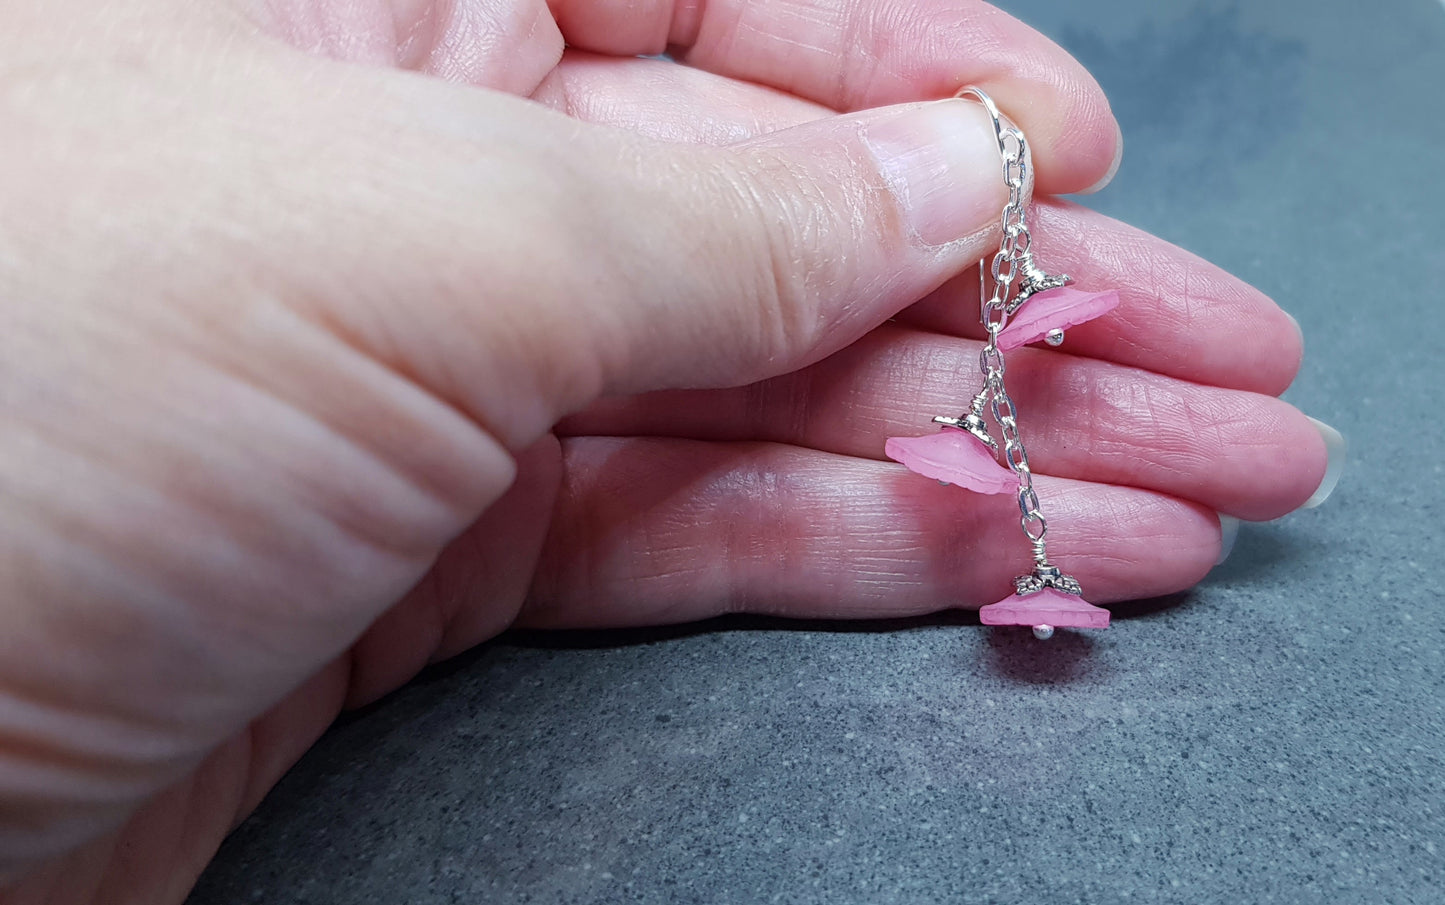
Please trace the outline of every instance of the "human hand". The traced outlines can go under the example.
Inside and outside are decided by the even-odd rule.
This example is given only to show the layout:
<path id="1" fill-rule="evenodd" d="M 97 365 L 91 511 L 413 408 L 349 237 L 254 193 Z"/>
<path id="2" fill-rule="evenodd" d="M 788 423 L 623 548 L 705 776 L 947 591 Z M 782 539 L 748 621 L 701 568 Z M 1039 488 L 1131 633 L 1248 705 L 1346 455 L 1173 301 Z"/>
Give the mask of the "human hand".
<path id="1" fill-rule="evenodd" d="M 13 141 L 0 149 L 0 279 L 6 301 L 0 356 L 5 654 L 0 659 L 0 850 L 14 873 L 49 861 L 11 893 L 63 902 L 179 899 L 220 838 L 348 701 L 364 701 L 511 624 L 610 624 L 690 618 L 741 606 L 822 616 L 899 613 L 978 603 L 971 595 L 1008 571 L 1012 548 L 993 504 L 945 496 L 875 460 L 888 427 L 958 405 L 950 362 L 971 362 L 952 283 L 881 331 L 868 331 L 984 253 L 1002 195 L 985 120 L 966 103 L 833 119 L 827 110 L 946 95 L 961 81 L 983 83 L 1030 132 L 1042 191 L 1075 191 L 1106 175 L 1116 140 L 1098 89 L 1060 52 L 983 6 L 891 17 L 863 2 L 814 35 L 745 19 L 758 8 L 712 3 L 709 22 L 676 37 L 708 73 L 651 61 L 564 56 L 542 7 L 434 6 L 148 3 L 10 9 L 0 45 L 11 68 L 0 117 Z M 1323 467 L 1318 441 L 1291 409 L 1253 395 L 1199 387 L 1151 421 L 1138 397 L 1184 391 L 1171 376 L 1246 390 L 1277 391 L 1298 363 L 1293 327 L 1263 298 L 1155 241 L 1061 206 L 1039 217 L 1040 246 L 1052 265 L 1126 290 L 1119 316 L 1070 334 L 1071 349 L 1095 360 L 1038 357 L 1040 384 L 1017 392 L 1038 422 L 1039 468 L 1069 477 L 1048 499 L 1065 560 L 1101 601 L 1193 582 L 1219 545 L 1211 508 L 1263 516 L 1294 506 Z M 501 95 L 296 52 L 284 42 L 368 63 L 410 63 L 676 141 L 725 141 L 824 116 L 814 124 L 716 150 L 671 146 L 573 122 Z M 656 49 L 664 28 L 629 38 L 635 12 L 557 7 L 572 44 L 623 54 Z M 1129 422 L 1113 433 L 1075 421 L 1066 390 L 1084 381 Z M 701 397 L 716 417 L 699 418 L 677 397 L 628 393 L 768 381 Z M 930 193 L 903 192 L 910 152 L 940 178 Z M 1254 427 L 1246 456 L 1189 442 Z M 969 47 L 1002 43 L 1030 61 L 1031 78 L 1005 59 L 970 57 Z M 1181 338 L 1178 276 L 1190 302 L 1217 301 Z M 1050 437 L 1098 439 L 1099 456 L 1071 459 Z M 1237 364 L 1273 345 L 1285 347 L 1241 386 Z M 1145 535 L 1162 525 L 1182 552 L 1164 561 Z M 1061 364 L 1068 383 L 1049 401 L 1043 371 Z M 919 44 L 918 57 L 878 51 Z M 548 429 L 571 413 L 560 442 Z"/>

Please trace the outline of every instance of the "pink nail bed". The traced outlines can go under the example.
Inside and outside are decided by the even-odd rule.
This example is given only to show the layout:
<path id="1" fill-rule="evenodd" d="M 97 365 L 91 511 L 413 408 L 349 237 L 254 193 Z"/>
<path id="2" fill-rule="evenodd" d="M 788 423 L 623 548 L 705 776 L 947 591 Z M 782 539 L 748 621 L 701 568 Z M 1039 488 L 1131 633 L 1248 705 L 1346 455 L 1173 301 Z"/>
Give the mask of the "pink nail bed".
<path id="1" fill-rule="evenodd" d="M 986 625 L 1014 625 L 1089 628 L 1107 628 L 1111 613 L 1106 609 L 1089 604 L 1078 596 L 1047 588 L 1030 594 L 1015 594 L 997 603 L 982 607 L 979 612 L 981 622 Z"/>
<path id="2" fill-rule="evenodd" d="M 885 454 L 921 475 L 981 493 L 996 494 L 1016 492 L 1019 487 L 1019 477 L 1010 470 L 1000 465 L 983 443 L 965 431 L 947 428 L 930 435 L 919 437 L 888 437 L 885 446 Z"/>

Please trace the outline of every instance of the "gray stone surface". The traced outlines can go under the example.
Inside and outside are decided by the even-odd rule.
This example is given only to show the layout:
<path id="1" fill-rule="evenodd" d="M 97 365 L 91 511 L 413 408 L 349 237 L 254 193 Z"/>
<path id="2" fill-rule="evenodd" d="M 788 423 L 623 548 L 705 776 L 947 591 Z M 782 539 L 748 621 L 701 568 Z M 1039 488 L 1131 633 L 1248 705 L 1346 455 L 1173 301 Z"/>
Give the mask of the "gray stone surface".
<path id="1" fill-rule="evenodd" d="M 1019 1 L 1012 8 L 1077 53 L 1109 90 L 1130 141 L 1124 169 L 1096 206 L 1195 250 L 1266 289 L 1301 319 L 1308 338 L 1309 360 L 1288 398 L 1349 435 L 1352 457 L 1341 488 L 1324 508 L 1242 530 L 1234 557 L 1191 594 L 1121 608 L 1113 631 L 1040 643 L 979 628 L 969 615 L 859 627 L 729 621 L 682 633 L 503 638 L 337 726 L 227 843 L 190 903 L 686 903 L 1068 903 L 1077 902 L 1412 903 L 1445 902 L 1445 772 L 1441 749 L 1444 629 L 1437 555 L 1443 538 L 1441 301 L 1445 284 L 1445 7 L 1435 0 L 1172 4 L 1153 0 Z"/>

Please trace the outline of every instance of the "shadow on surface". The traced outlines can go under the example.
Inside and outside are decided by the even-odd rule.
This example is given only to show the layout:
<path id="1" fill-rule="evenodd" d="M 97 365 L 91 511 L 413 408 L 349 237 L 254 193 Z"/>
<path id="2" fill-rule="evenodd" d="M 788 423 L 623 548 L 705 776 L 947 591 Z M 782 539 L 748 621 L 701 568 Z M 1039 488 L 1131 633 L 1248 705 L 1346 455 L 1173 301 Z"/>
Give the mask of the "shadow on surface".
<path id="1" fill-rule="evenodd" d="M 1028 626 L 991 627 L 987 636 L 987 646 L 993 671 L 1012 681 L 1029 685 L 1061 685 L 1098 677 L 1099 659 L 1095 654 L 1099 645 L 1093 632 L 1089 630 L 1058 629 L 1053 637 L 1044 642 L 1035 638 Z M 1109 604 L 1112 620 L 1144 619 L 1191 604 L 1195 598 L 1191 591 L 1171 595 Z"/>
<path id="2" fill-rule="evenodd" d="M 1281 565 L 1309 561 L 1304 547 L 1291 536 L 1291 528 L 1287 525 L 1242 523 L 1231 557 L 1210 572 L 1204 582 L 1246 583 L 1277 578 Z"/>
<path id="3" fill-rule="evenodd" d="M 795 619 L 773 616 L 731 614 L 697 622 L 672 625 L 606 629 L 568 630 L 512 630 L 473 650 L 428 668 L 416 682 L 439 681 L 467 668 L 495 647 L 547 650 L 603 650 L 665 643 L 709 634 L 747 632 L 887 633 L 930 628 L 968 626 L 983 629 L 976 610 L 953 610 L 925 615 L 884 619 L 838 620 Z M 987 642 L 998 673 L 1027 684 L 1056 684 L 1069 682 L 1081 677 L 1096 645 L 1087 632 L 1062 630 L 1046 643 L 1039 642 L 1026 627 L 988 629 Z M 1142 619 L 1193 603 L 1191 591 L 1161 597 L 1109 604 L 1114 619 Z"/>
<path id="4" fill-rule="evenodd" d="M 604 650 L 657 644 L 709 634 L 736 632 L 764 632 L 882 633 L 951 626 L 980 626 L 977 612 L 972 610 L 952 610 L 910 617 L 854 620 L 813 620 L 742 614 L 725 615 L 702 621 L 672 625 L 609 629 L 571 630 L 513 630 L 437 664 L 430 665 L 408 683 L 408 687 L 446 682 L 455 676 L 469 671 L 498 648 L 512 648 L 559 651 L 572 650 Z M 364 719 L 386 706 L 391 694 L 376 702 L 341 714 L 335 725 L 344 726 Z"/>
<path id="5" fill-rule="evenodd" d="M 1174 594 L 1137 600 L 1115 602 L 1108 605 L 1113 619 L 1141 619 L 1190 605 L 1195 600 L 1192 590 Z"/>
<path id="6" fill-rule="evenodd" d="M 1037 640 L 1027 626 L 1001 626 L 988 629 L 987 646 L 991 666 L 995 672 L 1016 683 L 1032 685 L 1052 685 L 1069 684 L 1080 679 L 1089 671 L 1096 645 L 1094 640 L 1084 632 L 1061 628 L 1047 641 Z"/>
<path id="7" fill-rule="evenodd" d="M 514 630 L 502 635 L 492 643 L 518 647 L 565 650 L 610 648 L 659 643 L 711 633 L 765 631 L 852 633 L 892 632 L 946 626 L 979 625 L 977 611 L 954 610 L 918 616 L 880 619 L 844 620 L 793 619 L 781 617 L 738 614 L 721 616 L 698 622 L 664 626 L 587 630 Z"/>

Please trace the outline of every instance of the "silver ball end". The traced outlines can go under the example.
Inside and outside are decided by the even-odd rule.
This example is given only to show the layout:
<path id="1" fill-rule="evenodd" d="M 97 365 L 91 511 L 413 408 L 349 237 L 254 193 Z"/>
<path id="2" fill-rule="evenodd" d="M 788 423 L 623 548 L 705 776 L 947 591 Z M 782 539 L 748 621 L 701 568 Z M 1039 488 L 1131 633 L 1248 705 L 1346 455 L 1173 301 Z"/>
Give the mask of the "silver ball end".
<path id="1" fill-rule="evenodd" d="M 1063 330 L 1056 329 L 1051 331 L 1046 335 L 1045 340 L 1048 345 L 1057 347 L 1063 343 L 1065 335 Z"/>
<path id="2" fill-rule="evenodd" d="M 1046 640 L 1052 637 L 1054 633 L 1054 627 L 1049 625 L 1045 624 L 1033 626 L 1032 631 L 1035 637 L 1040 640 Z"/>

